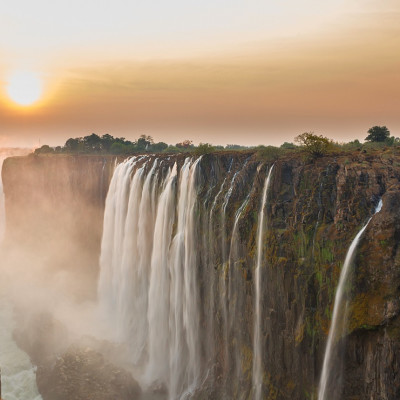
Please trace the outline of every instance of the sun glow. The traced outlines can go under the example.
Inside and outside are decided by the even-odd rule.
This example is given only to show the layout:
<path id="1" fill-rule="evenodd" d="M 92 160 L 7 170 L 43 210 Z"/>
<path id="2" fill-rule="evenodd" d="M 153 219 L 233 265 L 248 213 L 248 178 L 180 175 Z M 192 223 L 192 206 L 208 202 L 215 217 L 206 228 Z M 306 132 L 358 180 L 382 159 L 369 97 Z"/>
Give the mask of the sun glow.
<path id="1" fill-rule="evenodd" d="M 12 101 L 22 106 L 29 106 L 33 104 L 38 101 L 41 97 L 43 92 L 43 87 L 42 82 L 39 76 L 35 73 L 31 71 L 17 71 L 10 75 L 6 88 L 8 95 Z"/>

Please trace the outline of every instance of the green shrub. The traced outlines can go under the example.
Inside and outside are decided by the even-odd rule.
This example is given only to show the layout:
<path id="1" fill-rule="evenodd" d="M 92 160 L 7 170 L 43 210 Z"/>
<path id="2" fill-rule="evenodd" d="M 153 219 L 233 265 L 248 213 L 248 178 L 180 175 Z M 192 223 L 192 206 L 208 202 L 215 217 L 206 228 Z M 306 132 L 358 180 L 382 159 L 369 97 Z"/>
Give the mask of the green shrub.
<path id="1" fill-rule="evenodd" d="M 255 149 L 257 149 L 257 157 L 260 159 L 268 161 L 274 161 L 280 157 L 284 152 L 283 149 L 273 146 L 259 146 Z"/>

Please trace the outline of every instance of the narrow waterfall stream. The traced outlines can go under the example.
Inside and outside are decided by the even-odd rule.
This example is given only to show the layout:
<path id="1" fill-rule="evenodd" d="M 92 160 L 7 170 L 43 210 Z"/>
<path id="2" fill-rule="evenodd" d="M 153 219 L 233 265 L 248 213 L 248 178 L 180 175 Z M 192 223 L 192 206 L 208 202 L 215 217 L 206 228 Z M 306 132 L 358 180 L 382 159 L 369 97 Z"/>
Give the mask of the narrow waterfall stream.
<path id="1" fill-rule="evenodd" d="M 332 378 L 333 362 L 333 358 L 335 351 L 335 340 L 338 340 L 345 332 L 347 320 L 347 302 L 345 298 L 345 286 L 348 282 L 351 270 L 352 263 L 360 240 L 372 217 L 370 217 L 364 226 L 360 230 L 352 242 L 349 248 L 345 258 L 344 264 L 342 268 L 335 296 L 332 320 L 325 351 L 318 396 L 318 400 L 333 400 L 332 396 L 329 392 L 329 386 L 334 382 L 329 382 Z M 380 200 L 375 210 L 374 214 L 378 213 L 382 207 L 382 200 Z"/>
<path id="2" fill-rule="evenodd" d="M 257 254 L 255 274 L 255 299 L 254 322 L 253 367 L 253 386 L 254 394 L 253 398 L 256 400 L 260 400 L 262 396 L 262 377 L 263 373 L 262 364 L 262 352 L 261 323 L 262 319 L 261 310 L 261 278 L 263 258 L 263 243 L 265 223 L 265 210 L 268 198 L 268 190 L 270 186 L 272 172 L 273 170 L 273 165 L 269 170 L 267 177 L 265 180 L 259 217 L 257 236 Z"/>

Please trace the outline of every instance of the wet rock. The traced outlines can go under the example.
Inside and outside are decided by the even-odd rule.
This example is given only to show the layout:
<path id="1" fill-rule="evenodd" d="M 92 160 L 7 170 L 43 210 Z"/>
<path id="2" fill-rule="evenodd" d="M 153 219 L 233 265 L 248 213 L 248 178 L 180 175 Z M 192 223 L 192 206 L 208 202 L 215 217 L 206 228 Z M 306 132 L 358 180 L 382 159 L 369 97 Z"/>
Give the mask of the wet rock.
<path id="1" fill-rule="evenodd" d="M 54 365 L 49 365 L 38 367 L 37 372 L 37 380 L 38 388 L 44 400 L 132 400 L 139 399 L 141 395 L 141 388 L 129 372 L 106 361 L 101 354 L 89 348 L 70 347 L 65 353 L 58 357 Z"/>

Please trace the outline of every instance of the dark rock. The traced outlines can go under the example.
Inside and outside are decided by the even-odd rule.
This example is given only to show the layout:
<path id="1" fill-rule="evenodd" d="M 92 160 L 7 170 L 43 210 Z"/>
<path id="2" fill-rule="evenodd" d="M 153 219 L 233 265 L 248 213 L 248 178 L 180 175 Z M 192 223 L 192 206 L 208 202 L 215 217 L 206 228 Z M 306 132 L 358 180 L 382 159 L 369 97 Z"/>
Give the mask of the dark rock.
<path id="1" fill-rule="evenodd" d="M 53 366 L 48 365 L 37 368 L 37 380 L 38 388 L 44 400 L 132 400 L 139 399 L 141 395 L 141 389 L 130 373 L 104 360 L 104 357 L 99 353 L 89 348 L 70 347 L 65 353 L 58 357 Z"/>

